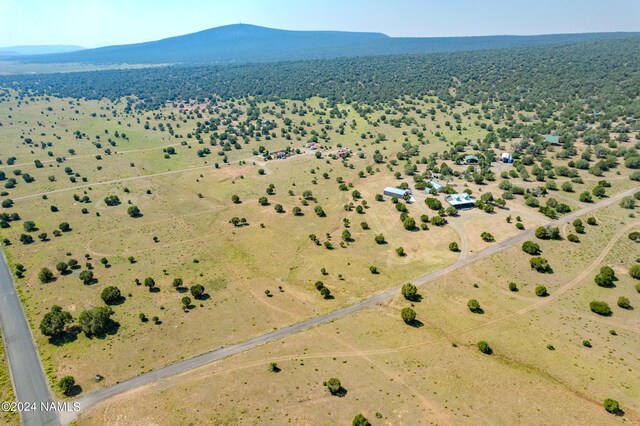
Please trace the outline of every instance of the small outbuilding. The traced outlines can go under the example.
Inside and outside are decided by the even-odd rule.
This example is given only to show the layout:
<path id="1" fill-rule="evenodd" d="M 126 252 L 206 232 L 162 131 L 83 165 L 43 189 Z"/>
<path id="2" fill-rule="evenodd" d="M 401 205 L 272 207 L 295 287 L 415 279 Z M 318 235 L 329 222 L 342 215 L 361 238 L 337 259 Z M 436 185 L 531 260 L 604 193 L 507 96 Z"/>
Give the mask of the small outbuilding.
<path id="1" fill-rule="evenodd" d="M 439 182 L 435 180 L 431 180 L 429 183 L 431 187 L 426 188 L 425 192 L 430 193 L 431 191 L 431 189 L 433 189 L 438 193 L 440 193 L 444 187 L 445 186 L 439 183 Z"/>
<path id="2" fill-rule="evenodd" d="M 513 159 L 512 154 L 504 152 L 506 153 L 502 153 L 501 158 L 503 163 L 513 163 Z"/>
<path id="3" fill-rule="evenodd" d="M 404 199 L 411 203 L 415 201 L 414 197 L 412 195 L 412 191 L 409 189 L 404 189 L 393 187 L 385 187 L 383 193 L 385 196 L 396 197 L 399 199 Z"/>
<path id="4" fill-rule="evenodd" d="M 551 145 L 560 146 L 561 144 L 559 138 L 559 136 L 555 135 L 547 135 L 545 138 L 545 142 L 549 143 Z"/>
<path id="5" fill-rule="evenodd" d="M 471 208 L 475 206 L 476 198 L 466 193 L 458 193 L 456 194 L 451 194 L 446 196 L 445 199 L 451 206 L 457 209 L 464 209 Z"/>
<path id="6" fill-rule="evenodd" d="M 466 155 L 464 158 L 466 164 L 478 164 L 479 160 L 479 159 L 477 156 L 473 155 Z"/>

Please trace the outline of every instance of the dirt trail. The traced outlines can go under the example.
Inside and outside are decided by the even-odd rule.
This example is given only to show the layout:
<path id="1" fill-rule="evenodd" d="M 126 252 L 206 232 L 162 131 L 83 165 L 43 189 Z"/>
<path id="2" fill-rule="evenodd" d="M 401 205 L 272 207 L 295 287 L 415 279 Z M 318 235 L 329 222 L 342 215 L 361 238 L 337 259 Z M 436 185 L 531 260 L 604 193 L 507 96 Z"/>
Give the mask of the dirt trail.
<path id="1" fill-rule="evenodd" d="M 585 269 L 577 276 L 573 279 L 548 296 L 543 298 L 536 302 L 509 315 L 485 322 L 454 333 L 453 335 L 459 335 L 503 321 L 521 315 L 548 304 L 572 288 L 593 273 L 594 269 L 601 264 L 611 250 L 620 238 L 626 234 L 631 228 L 639 226 L 640 222 L 634 222 L 619 230 L 615 235 L 603 249 L 598 257 Z M 629 328 L 627 325 L 625 328 Z"/>

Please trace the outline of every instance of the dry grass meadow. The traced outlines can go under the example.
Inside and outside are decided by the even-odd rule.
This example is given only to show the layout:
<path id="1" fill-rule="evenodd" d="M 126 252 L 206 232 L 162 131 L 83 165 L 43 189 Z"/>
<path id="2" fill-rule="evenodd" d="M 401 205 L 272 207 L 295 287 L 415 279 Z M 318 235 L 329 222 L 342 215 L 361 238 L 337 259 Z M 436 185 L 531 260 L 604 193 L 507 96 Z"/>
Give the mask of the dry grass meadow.
<path id="1" fill-rule="evenodd" d="M 405 230 L 391 199 L 374 200 L 384 187 L 414 182 L 394 160 L 403 143 L 420 144 L 419 158 L 454 148 L 454 141 L 483 139 L 487 133 L 466 104 L 424 116 L 409 107 L 405 118 L 416 121 L 394 126 L 377 110 L 366 121 L 349 105 L 340 105 L 347 117 L 329 117 L 320 99 L 259 105 L 278 127 L 225 152 L 193 136 L 204 120 L 219 120 L 219 131 L 237 126 L 246 119 L 247 101 L 226 102 L 211 114 L 180 113 L 175 105 L 157 111 L 125 113 L 123 102 L 14 98 L 0 103 L 3 140 L 0 170 L 18 182 L 3 195 L 15 204 L 4 210 L 22 217 L 0 233 L 13 243 L 4 248 L 13 270 L 18 262 L 26 267 L 25 277 L 15 279 L 51 383 L 72 374 L 84 392 L 344 306 L 437 269 L 489 246 L 479 235 L 488 230 L 499 242 L 521 231 L 506 217 L 519 218 L 528 230 L 549 220 L 518 197 L 490 214 L 477 209 L 462 212 L 445 226 L 428 225 L 428 230 Z M 599 226 L 588 227 L 579 244 L 563 241 L 540 244 L 555 273 L 543 275 L 531 271 L 526 256 L 518 246 L 452 274 L 420 290 L 425 298 L 414 306 L 424 326 L 414 329 L 401 322 L 398 311 L 407 303 L 401 299 L 120 397 L 81 418 L 79 424 L 198 424 L 203 418 L 218 424 L 344 424 L 360 411 L 377 423 L 527 423 L 532 418 L 545 424 L 562 417 L 570 423 L 613 420 L 600 408 L 603 397 L 616 397 L 627 413 L 620 421 L 640 420 L 637 343 L 637 311 L 616 309 L 615 299 L 623 294 L 640 306 L 626 272 L 638 250 L 623 234 L 638 223 L 617 205 L 598 212 Z M 119 286 L 125 302 L 113 307 L 117 330 L 100 338 L 80 335 L 54 345 L 38 331 L 42 316 L 55 304 L 77 317 L 85 309 L 103 304 L 99 293 L 109 285 Z M 578 195 L 604 178 L 611 183 L 608 195 L 633 187 L 628 168 L 620 167 L 597 178 L 582 171 L 583 183 L 574 183 L 574 192 L 551 191 L 548 196 L 580 209 Z M 317 157 L 305 145 L 313 134 L 330 136 L 325 155 L 347 145 L 355 154 L 346 161 Z M 186 294 L 171 288 L 172 279 L 180 277 L 186 285 L 204 284 L 207 296 L 185 312 L 180 301 Z M 451 184 L 457 189 L 499 195 L 500 172 L 512 166 L 496 164 L 496 180 L 479 185 L 456 177 Z M 600 264 L 610 264 L 620 276 L 615 289 L 601 289 L 592 282 Z M 261 145 L 270 150 L 299 147 L 301 153 L 282 160 L 264 161 L 255 154 Z M 343 398 L 329 397 L 321 382 L 332 376 L 340 377 L 348 393 Z M 587 310 L 592 298 L 607 300 L 616 312 L 609 318 L 599 318 Z M 421 193 L 408 209 L 411 217 L 433 216 Z M 18 240 L 25 220 L 35 221 L 34 244 L 23 245 Z M 63 276 L 54 271 L 57 263 L 77 259 L 81 268 Z M 84 286 L 77 275 L 90 263 L 97 282 Z M 488 340 L 496 354 L 484 357 L 473 347 L 478 340 Z M 43 266 L 55 272 L 56 280 L 43 285 L 36 277 Z M 471 314 L 465 305 L 470 298 L 478 298 L 485 314 Z M 152 276 L 160 291 L 152 292 L 134 282 Z M 280 132 L 288 120 L 306 135 L 293 132 L 289 141 Z M 313 286 L 320 279 L 334 296 L 325 301 Z M 533 287 L 544 282 L 551 296 L 542 299 L 533 295 Z M 52 231 L 65 221 L 73 228 L 56 238 Z M 134 219 L 126 213 L 130 204 L 139 207 L 142 215 Z M 104 198 L 116 194 L 122 204 L 107 207 Z M 245 218 L 248 225 L 237 227 L 228 222 L 233 217 Z M 277 374 L 266 371 L 272 360 L 283 369 Z M 385 156 L 381 165 L 372 161 L 376 149 Z M 519 293 L 507 291 L 508 281 L 518 282 Z M 343 208 L 350 203 L 364 207 L 362 213 Z M 447 249 L 453 240 L 462 247 L 458 254 Z M 352 240 L 341 244 L 343 230 L 351 231 Z M 497 151 L 511 150 L 512 141 L 496 146 Z M 468 166 L 447 163 L 463 175 Z M 527 188 L 541 183 L 512 179 Z M 424 129 L 424 144 L 411 129 Z M 384 234 L 386 245 L 373 241 L 376 234 Z M 160 321 L 140 322 L 140 313 Z M 210 155 L 196 155 L 204 147 L 212 148 Z M 583 348 L 582 339 L 591 339 L 592 349 Z M 49 233 L 46 242 L 36 238 L 41 231 Z M 36 179 L 30 184 L 23 180 L 25 172 Z M 305 189 L 314 193 L 309 201 L 302 196 Z M 261 196 L 269 197 L 267 206 L 257 203 Z M 92 379 L 96 373 L 106 378 L 98 384 Z M 170 122 L 175 134 L 159 126 Z M 453 130 L 457 113 L 461 130 Z M 327 217 L 313 212 L 320 205 Z M 314 233 L 322 244 L 310 241 Z M 416 173 L 427 170 L 421 162 Z M 338 179 L 348 186 L 340 191 Z M 401 118 L 393 110 L 388 118 Z M 176 154 L 164 155 L 169 146 Z"/>

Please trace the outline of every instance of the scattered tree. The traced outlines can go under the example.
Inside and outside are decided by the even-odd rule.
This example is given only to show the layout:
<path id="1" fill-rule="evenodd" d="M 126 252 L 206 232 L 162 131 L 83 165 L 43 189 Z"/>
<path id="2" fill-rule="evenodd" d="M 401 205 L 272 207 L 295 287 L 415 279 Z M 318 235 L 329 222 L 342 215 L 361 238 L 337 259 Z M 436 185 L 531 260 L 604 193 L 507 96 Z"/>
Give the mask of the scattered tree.
<path id="1" fill-rule="evenodd" d="M 401 311 L 401 317 L 406 324 L 410 324 L 414 322 L 416 317 L 416 312 L 410 307 L 404 307 Z"/>

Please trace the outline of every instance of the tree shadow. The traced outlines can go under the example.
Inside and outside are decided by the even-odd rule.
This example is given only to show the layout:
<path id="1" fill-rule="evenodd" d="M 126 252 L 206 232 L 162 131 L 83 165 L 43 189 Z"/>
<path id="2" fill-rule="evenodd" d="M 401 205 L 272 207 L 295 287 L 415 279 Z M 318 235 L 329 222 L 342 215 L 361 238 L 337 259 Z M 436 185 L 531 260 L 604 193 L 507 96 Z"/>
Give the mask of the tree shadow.
<path id="1" fill-rule="evenodd" d="M 82 393 L 83 389 L 80 385 L 76 383 L 69 391 L 69 392 L 65 395 L 69 397 L 73 397 L 77 396 Z"/>
<path id="2" fill-rule="evenodd" d="M 178 287 L 177 286 L 176 291 L 180 293 L 184 293 L 188 291 L 188 288 L 186 287 L 184 287 L 180 286 L 182 287 Z"/>
<path id="3" fill-rule="evenodd" d="M 421 294 L 418 293 L 406 299 L 412 302 L 419 303 L 422 301 L 423 297 Z"/>
<path id="4" fill-rule="evenodd" d="M 348 390 L 341 386 L 338 390 L 338 391 L 332 394 L 332 395 L 336 396 L 341 397 L 341 398 L 346 396 L 348 392 Z"/>
<path id="5" fill-rule="evenodd" d="M 104 339 L 108 336 L 110 336 L 115 335 L 118 331 L 120 327 L 120 323 L 111 319 L 108 319 L 108 321 L 104 331 L 101 333 L 94 335 L 90 336 L 99 339 Z"/>
<path id="6" fill-rule="evenodd" d="M 109 303 L 109 306 L 115 306 L 122 305 L 126 300 L 126 298 L 124 296 L 120 296 L 120 297 L 113 301 Z"/>
<path id="7" fill-rule="evenodd" d="M 194 296 L 195 299 L 200 301 L 209 300 L 211 298 L 209 294 L 207 293 L 203 293 L 203 294 L 197 297 Z"/>
<path id="8" fill-rule="evenodd" d="M 424 324 L 422 321 L 415 319 L 406 324 L 414 328 L 420 328 L 424 326 Z"/>
<path id="9" fill-rule="evenodd" d="M 481 307 L 476 309 L 474 309 L 470 311 L 474 313 L 475 314 L 479 314 L 481 315 L 485 313 L 485 312 Z"/>
<path id="10" fill-rule="evenodd" d="M 77 326 L 71 326 L 61 334 L 57 336 L 48 338 L 49 343 L 55 346 L 62 346 L 66 344 L 71 343 L 77 340 L 77 336 L 81 329 Z"/>
<path id="11" fill-rule="evenodd" d="M 150 293 L 158 293 L 160 292 L 160 288 L 158 287 L 150 287 L 149 290 Z"/>

